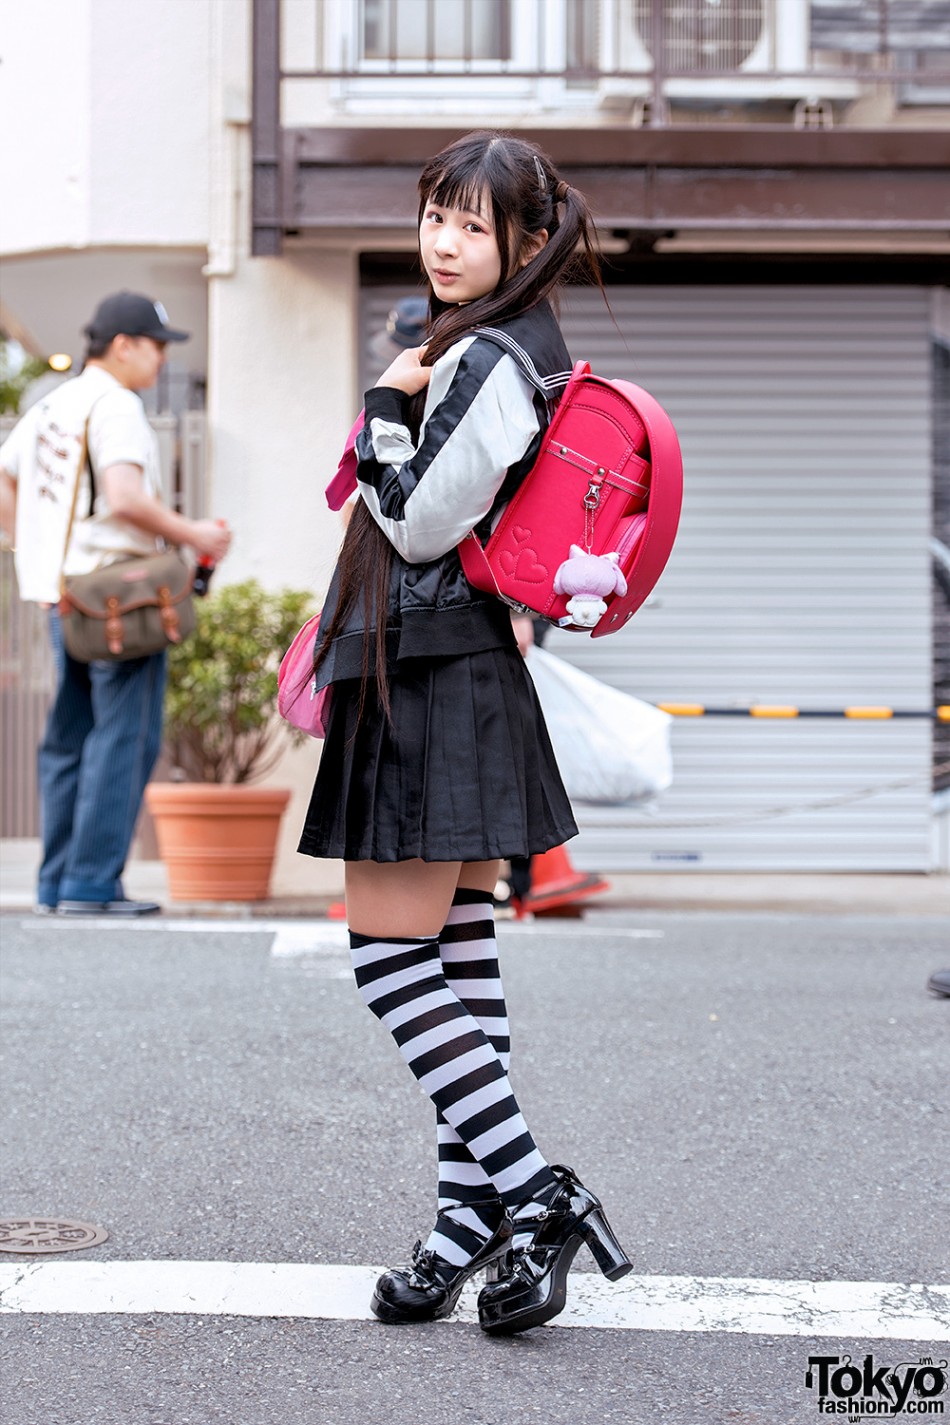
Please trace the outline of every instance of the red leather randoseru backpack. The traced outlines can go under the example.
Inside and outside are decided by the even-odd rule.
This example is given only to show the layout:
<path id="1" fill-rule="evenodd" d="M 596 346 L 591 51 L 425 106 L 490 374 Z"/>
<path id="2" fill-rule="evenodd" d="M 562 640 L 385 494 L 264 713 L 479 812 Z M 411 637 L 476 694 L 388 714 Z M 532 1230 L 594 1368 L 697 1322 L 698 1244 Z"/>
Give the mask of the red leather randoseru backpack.
<path id="1" fill-rule="evenodd" d="M 670 555 L 678 525 L 682 495 L 682 459 L 678 440 L 670 417 L 653 397 L 633 383 L 594 376 L 587 362 L 577 362 L 559 403 L 534 465 L 507 506 L 484 548 L 473 532 L 458 546 L 464 571 L 471 584 L 566 628 L 583 628 L 597 638 L 621 629 L 652 591 Z M 611 593 L 601 586 L 583 616 L 569 595 L 583 579 L 570 580 L 562 570 L 593 568 L 605 568 L 608 554 L 620 575 Z"/>

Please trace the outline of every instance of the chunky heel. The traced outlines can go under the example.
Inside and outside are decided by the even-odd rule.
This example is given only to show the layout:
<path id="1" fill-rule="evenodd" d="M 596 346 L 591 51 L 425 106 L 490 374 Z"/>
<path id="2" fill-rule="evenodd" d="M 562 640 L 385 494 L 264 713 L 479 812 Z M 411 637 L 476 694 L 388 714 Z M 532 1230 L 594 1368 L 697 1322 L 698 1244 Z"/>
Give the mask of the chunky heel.
<path id="1" fill-rule="evenodd" d="M 605 1277 L 612 1282 L 620 1279 L 632 1270 L 632 1264 L 621 1247 L 601 1209 L 594 1209 L 579 1225 L 579 1230 L 591 1252 L 597 1265 Z"/>
<path id="2" fill-rule="evenodd" d="M 484 1269 L 484 1279 L 486 1283 L 500 1281 L 507 1264 L 507 1252 L 503 1254 L 489 1262 Z"/>
<path id="3" fill-rule="evenodd" d="M 514 1235 L 525 1244 L 510 1250 L 501 1278 L 484 1286 L 478 1300 L 480 1328 L 492 1335 L 511 1334 L 546 1324 L 565 1308 L 567 1278 L 576 1253 L 584 1242 L 590 1247 L 599 1268 L 610 1281 L 616 1281 L 632 1270 L 630 1262 L 608 1224 L 599 1200 L 581 1183 L 569 1167 L 550 1165 L 555 1184 L 535 1199 L 541 1209 L 534 1217 L 515 1213 Z"/>

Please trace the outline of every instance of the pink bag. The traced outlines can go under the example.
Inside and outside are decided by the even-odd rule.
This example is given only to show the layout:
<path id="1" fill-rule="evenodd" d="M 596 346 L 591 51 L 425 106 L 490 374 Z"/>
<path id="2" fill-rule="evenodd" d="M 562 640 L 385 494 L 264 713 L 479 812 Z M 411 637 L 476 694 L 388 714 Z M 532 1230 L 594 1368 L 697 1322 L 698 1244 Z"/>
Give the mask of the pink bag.
<path id="1" fill-rule="evenodd" d="M 313 655 L 320 614 L 310 618 L 299 631 L 282 659 L 278 673 L 278 710 L 281 717 L 308 735 L 318 738 L 325 737 L 329 708 L 330 686 L 315 691 L 316 680 L 313 674 Z"/>
<path id="2" fill-rule="evenodd" d="M 324 738 L 329 713 L 330 685 L 315 691 L 313 669 L 313 654 L 320 618 L 319 614 L 310 618 L 297 633 L 281 662 L 278 673 L 278 712 L 282 718 L 298 729 L 315 738 Z M 356 477 L 357 461 L 354 448 L 356 438 L 363 425 L 362 410 L 349 433 L 337 469 L 326 490 L 327 501 L 331 509 L 339 510 L 357 487 Z"/>

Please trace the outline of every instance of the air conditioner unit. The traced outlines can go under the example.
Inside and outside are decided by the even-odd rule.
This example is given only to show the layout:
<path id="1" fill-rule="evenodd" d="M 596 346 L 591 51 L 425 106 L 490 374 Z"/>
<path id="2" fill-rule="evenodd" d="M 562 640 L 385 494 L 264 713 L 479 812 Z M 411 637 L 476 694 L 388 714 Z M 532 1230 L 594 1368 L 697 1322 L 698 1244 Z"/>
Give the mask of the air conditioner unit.
<path id="1" fill-rule="evenodd" d="M 774 97 L 796 99 L 815 93 L 815 76 L 807 76 L 809 7 L 805 0 L 662 0 L 659 11 L 665 32 L 662 62 L 665 95 L 672 99 L 736 101 Z M 622 71 L 605 77 L 600 87 L 602 105 L 616 107 L 624 94 L 631 100 L 643 94 L 643 76 L 649 76 L 654 68 L 653 21 L 657 10 L 652 0 L 631 0 L 614 11 L 612 54 L 604 68 Z"/>
<path id="2" fill-rule="evenodd" d="M 688 4 L 679 3 L 662 5 L 661 12 L 665 34 L 665 67 L 671 70 L 714 71 L 746 71 L 770 67 L 772 6 L 769 0 L 694 0 Z M 636 0 L 632 8 L 633 22 L 644 49 L 649 53 L 653 50 L 652 26 L 654 7 L 650 0 Z"/>

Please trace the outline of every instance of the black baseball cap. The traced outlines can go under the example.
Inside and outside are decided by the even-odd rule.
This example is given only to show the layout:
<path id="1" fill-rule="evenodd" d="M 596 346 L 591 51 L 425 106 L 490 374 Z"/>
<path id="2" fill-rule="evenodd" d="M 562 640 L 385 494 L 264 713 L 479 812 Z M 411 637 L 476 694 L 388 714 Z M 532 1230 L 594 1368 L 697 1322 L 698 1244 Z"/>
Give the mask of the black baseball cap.
<path id="1" fill-rule="evenodd" d="M 84 329 L 85 335 L 92 341 L 108 342 L 118 335 L 145 336 L 160 342 L 180 342 L 190 339 L 190 333 L 169 327 L 167 314 L 162 304 L 144 295 L 124 291 L 107 297 L 101 301 L 91 321 Z"/>
<path id="2" fill-rule="evenodd" d="M 385 329 L 374 336 L 370 343 L 371 350 L 379 358 L 390 361 L 401 351 L 418 346 L 424 341 L 428 314 L 428 300 L 424 297 L 408 296 L 398 300 L 388 313 Z"/>

